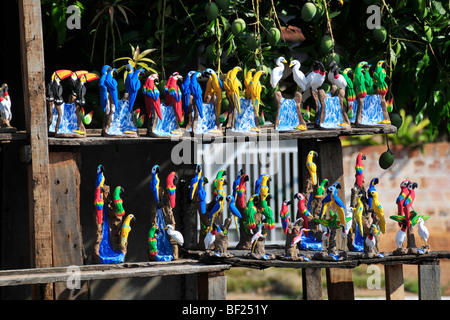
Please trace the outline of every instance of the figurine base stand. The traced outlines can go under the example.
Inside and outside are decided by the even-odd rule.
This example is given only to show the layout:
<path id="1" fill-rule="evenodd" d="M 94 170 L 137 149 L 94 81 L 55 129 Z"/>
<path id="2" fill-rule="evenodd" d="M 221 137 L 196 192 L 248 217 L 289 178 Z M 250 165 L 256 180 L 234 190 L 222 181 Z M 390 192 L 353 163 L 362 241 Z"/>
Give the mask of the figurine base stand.
<path id="1" fill-rule="evenodd" d="M 274 100 L 276 104 L 277 108 L 277 112 L 275 126 L 275 130 L 286 132 L 296 132 L 303 131 L 307 130 L 307 126 L 305 121 L 301 113 L 302 97 L 301 92 L 296 92 L 293 99 L 289 99 L 282 97 L 281 91 L 276 91 L 274 95 Z"/>
<path id="2" fill-rule="evenodd" d="M 242 219 L 239 219 L 240 229 L 240 237 L 239 242 L 236 246 L 236 249 L 243 250 L 250 250 L 251 248 L 251 240 L 253 236 L 253 235 L 250 231 L 245 225 L 244 227 L 243 221 L 249 220 L 248 219 L 245 210 L 238 207 L 242 217 Z M 256 212 L 254 216 L 256 226 L 257 224 L 258 226 L 261 222 L 262 216 L 260 212 Z M 256 233 L 256 230 L 252 231 Z"/>
<path id="3" fill-rule="evenodd" d="M 75 103 L 62 103 L 64 104 L 54 106 L 56 107 L 52 110 L 56 110 L 56 121 L 54 128 L 54 136 L 64 138 L 82 138 L 86 137 L 86 131 L 84 126 L 79 116 L 79 109 Z M 55 117 L 55 115 L 53 111 L 53 120 Z"/>
<path id="4" fill-rule="evenodd" d="M 385 96 L 381 96 L 377 94 L 372 95 L 367 95 L 363 98 L 357 98 L 356 102 L 357 104 L 357 109 L 355 123 L 355 127 L 374 127 L 390 125 L 390 120 L 389 115 L 387 111 Z"/>
<path id="5" fill-rule="evenodd" d="M 329 93 L 325 94 L 323 90 L 319 90 L 319 112 L 320 116 L 317 122 L 317 127 L 321 129 L 336 130 L 347 130 L 351 128 L 350 120 L 349 120 L 346 112 L 345 112 L 343 100 L 344 101 L 345 91 L 341 89 L 335 91 L 336 95 Z"/>
<path id="6" fill-rule="evenodd" d="M 247 253 L 243 255 L 243 258 L 255 259 L 260 260 L 272 260 L 276 258 L 274 254 L 266 254 L 265 247 L 265 241 L 266 237 L 264 236 L 260 236 L 256 241 L 255 247 L 254 248 L 252 252 Z"/>
<path id="7" fill-rule="evenodd" d="M 111 111 L 105 116 L 105 121 L 106 123 L 102 131 L 102 135 L 106 137 L 125 138 L 135 138 L 139 137 L 138 130 L 131 110 L 129 110 L 129 101 L 121 99 L 118 103 L 119 105 Z"/>
<path id="8" fill-rule="evenodd" d="M 257 124 L 257 116 L 254 109 L 253 103 L 251 99 L 247 99 L 240 97 L 240 114 L 236 109 L 233 111 L 234 115 L 234 125 L 231 130 L 227 129 L 226 134 L 234 136 L 243 136 L 254 135 L 258 134 L 260 130 Z"/>
<path id="9" fill-rule="evenodd" d="M 208 137 L 223 136 L 221 125 L 218 118 L 218 114 L 216 111 L 217 106 L 216 104 L 217 99 L 213 98 L 212 102 L 207 103 L 203 103 L 202 109 L 203 113 L 203 118 L 199 116 L 198 112 L 193 111 L 194 117 L 192 128 L 192 132 L 195 137 L 200 135 L 206 138 Z M 211 100 L 210 98 L 206 101 Z"/>
<path id="10" fill-rule="evenodd" d="M 215 240 L 213 245 L 214 249 L 212 250 L 208 249 L 203 255 L 205 257 L 209 257 L 219 259 L 229 258 L 233 258 L 234 254 L 227 252 L 228 246 L 228 236 L 225 234 L 228 232 L 230 224 L 231 224 L 231 219 L 227 218 L 224 225 L 220 227 L 222 231 L 222 232 L 216 234 L 215 236 Z"/>
<path id="11" fill-rule="evenodd" d="M 180 127 L 177 121 L 175 112 L 173 106 L 168 106 L 161 102 L 160 109 L 161 107 L 161 113 L 162 119 L 159 118 L 153 110 L 152 115 L 153 122 L 151 128 L 152 129 L 147 132 L 147 136 L 156 137 L 169 137 L 167 136 L 177 137 L 181 136 L 186 130 Z"/>

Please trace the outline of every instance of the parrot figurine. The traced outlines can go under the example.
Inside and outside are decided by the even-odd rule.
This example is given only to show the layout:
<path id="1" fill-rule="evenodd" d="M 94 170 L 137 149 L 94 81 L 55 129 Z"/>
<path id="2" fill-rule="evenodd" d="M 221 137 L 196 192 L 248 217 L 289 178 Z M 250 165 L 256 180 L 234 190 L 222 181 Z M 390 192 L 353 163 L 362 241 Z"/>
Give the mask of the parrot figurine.
<path id="1" fill-rule="evenodd" d="M 331 191 L 331 195 L 332 203 L 334 204 L 338 211 L 339 220 L 340 222 L 340 226 L 342 226 L 344 230 L 343 232 L 346 233 L 345 229 L 346 223 L 346 210 L 345 205 L 338 195 L 338 191 L 341 187 L 340 183 L 336 182 L 328 189 Z"/>
<path id="2" fill-rule="evenodd" d="M 321 199 L 323 196 L 325 191 L 328 186 L 329 182 L 328 179 L 323 179 L 322 181 L 317 188 L 317 190 L 315 196 L 316 199 Z"/>
<path id="3" fill-rule="evenodd" d="M 365 70 L 364 74 L 366 90 L 367 90 L 367 94 L 372 95 L 374 91 L 373 88 L 374 84 L 373 83 L 373 79 L 371 73 L 371 72 L 373 69 L 371 65 L 366 63 L 364 66 L 364 70 Z"/>
<path id="4" fill-rule="evenodd" d="M 224 198 L 226 197 L 224 189 L 224 185 L 227 185 L 227 182 L 225 178 L 219 178 L 221 179 L 217 179 L 217 185 L 216 194 L 220 194 Z"/>
<path id="5" fill-rule="evenodd" d="M 255 184 L 255 190 L 254 194 L 260 195 L 260 197 L 264 196 L 264 195 L 268 194 L 268 190 L 269 188 L 267 184 L 267 183 L 271 181 L 271 178 L 269 174 L 265 173 L 266 174 L 262 174 L 258 179 Z"/>
<path id="6" fill-rule="evenodd" d="M 132 112 L 133 118 L 135 121 L 138 128 L 142 127 L 144 123 L 144 119 L 145 115 L 140 116 L 140 108 L 137 108 Z"/>
<path id="7" fill-rule="evenodd" d="M 374 236 L 378 233 L 378 230 L 374 224 L 373 223 L 369 230 L 369 233 L 365 240 L 365 243 L 369 251 L 369 252 L 374 248 L 376 244 L 376 240 Z"/>
<path id="8" fill-rule="evenodd" d="M 247 231 L 256 228 L 255 215 L 257 213 L 257 209 L 254 202 L 258 200 L 259 200 L 259 196 L 255 194 L 251 196 L 248 202 L 247 206 L 245 210 L 245 214 L 247 218 L 244 222 L 244 226 L 246 226 L 247 230 Z"/>
<path id="9" fill-rule="evenodd" d="M 107 107 L 108 103 L 108 89 L 105 83 L 108 73 L 111 69 L 112 68 L 108 65 L 104 65 L 102 68 L 101 72 L 101 76 L 98 84 L 100 93 L 100 104 L 104 112 L 106 112 Z"/>
<path id="10" fill-rule="evenodd" d="M 226 198 L 226 199 L 228 203 L 228 207 L 234 218 L 237 232 L 238 238 L 240 238 L 239 221 L 238 219 L 242 219 L 242 216 L 239 210 L 237 209 L 235 201 L 235 197 L 232 195 L 228 195 Z"/>
<path id="11" fill-rule="evenodd" d="M 183 77 L 176 72 L 175 71 L 169 78 L 164 89 L 166 94 L 166 101 L 168 105 L 172 105 L 174 109 L 175 113 L 180 124 L 184 122 L 182 111 L 182 103 L 181 99 L 182 95 L 180 87 L 178 85 L 178 81 L 179 79 L 183 80 Z"/>
<path id="12" fill-rule="evenodd" d="M 87 114 L 85 114 L 85 111 L 83 107 L 81 107 L 79 113 L 79 115 L 84 124 L 89 125 L 91 123 L 93 115 L 93 111 Z M 1 97 L 0 100 L 1 102 Z"/>
<path id="13" fill-rule="evenodd" d="M 385 67 L 386 69 L 387 65 L 384 60 L 379 60 L 381 61 L 378 61 L 374 71 L 373 78 L 373 83 L 377 90 L 377 94 L 381 95 L 382 96 L 386 95 L 388 91 L 388 87 L 386 81 L 385 83 L 386 73 Z"/>
<path id="14" fill-rule="evenodd" d="M 157 225 L 153 225 L 150 229 L 148 234 L 148 238 L 149 252 L 150 256 L 156 256 L 157 252 L 158 252 L 157 247 L 157 235 L 158 235 L 160 231 L 158 226 Z"/>
<path id="15" fill-rule="evenodd" d="M 216 196 L 217 194 L 218 185 L 219 179 L 224 178 L 222 177 L 226 176 L 226 171 L 224 170 L 220 170 L 217 174 L 215 179 L 213 181 L 212 188 L 211 192 L 212 191 L 213 196 Z"/>
<path id="16" fill-rule="evenodd" d="M 193 100 L 195 105 L 197 109 L 198 114 L 202 119 L 203 117 L 203 106 L 202 89 L 199 83 L 198 84 L 198 79 L 201 75 L 201 73 L 197 72 L 196 72 L 191 76 L 190 85 L 190 91 L 193 96 Z"/>
<path id="17" fill-rule="evenodd" d="M 283 231 L 286 236 L 288 228 L 289 224 L 290 214 L 289 207 L 287 206 L 291 205 L 291 201 L 289 200 L 284 200 L 282 204 L 282 207 L 280 213 L 281 222 Z"/>
<path id="18" fill-rule="evenodd" d="M 265 194 L 264 196 L 260 197 L 261 201 L 260 206 L 262 209 L 261 213 L 266 217 L 265 223 L 265 227 L 267 230 L 271 230 L 275 228 L 275 223 L 273 211 L 271 207 L 270 208 L 269 200 L 273 197 L 269 194 Z"/>
<path id="19" fill-rule="evenodd" d="M 245 94 L 246 99 L 251 99 L 251 95 L 250 93 L 251 89 L 250 87 L 250 83 L 252 79 L 253 75 L 255 75 L 256 71 L 256 69 L 251 69 L 247 71 L 246 75 L 244 80 Z"/>
<path id="20" fill-rule="evenodd" d="M 210 230 L 212 230 L 212 228 L 215 218 L 222 212 L 223 212 L 224 201 L 224 197 L 220 194 L 218 194 L 215 198 L 215 202 L 209 214 L 209 218 L 211 219 L 211 223 L 209 229 Z"/>
<path id="21" fill-rule="evenodd" d="M 327 195 L 324 197 L 323 198 L 321 202 L 322 204 L 321 212 L 320 217 L 320 219 L 324 219 L 326 213 L 328 208 L 332 203 L 332 197 L 330 189 L 330 188 L 331 187 L 327 188 Z"/>
<path id="22" fill-rule="evenodd" d="M 195 74 L 195 71 L 189 71 L 184 80 L 181 86 L 182 98 L 182 104 L 184 112 L 185 117 L 188 117 L 191 93 L 191 88 L 190 84 L 192 75 Z"/>
<path id="23" fill-rule="evenodd" d="M 97 169 L 97 175 L 96 184 L 95 195 L 94 204 L 96 209 L 96 213 L 98 225 L 103 223 L 103 213 L 104 201 L 103 194 L 104 190 L 103 189 L 105 180 L 104 173 L 104 169 L 102 165 L 99 165 Z"/>
<path id="24" fill-rule="evenodd" d="M 206 191 L 204 187 L 205 183 L 208 183 L 208 179 L 207 178 L 202 176 L 202 177 L 199 178 L 199 183 L 197 184 L 198 188 L 198 190 L 197 192 L 200 205 L 200 209 L 202 214 L 205 214 L 206 212 L 206 195 L 207 195 Z"/>
<path id="25" fill-rule="evenodd" d="M 261 93 L 262 87 L 260 81 L 260 77 L 266 75 L 266 72 L 260 70 L 256 72 L 252 79 L 250 83 L 250 87 L 251 89 L 250 94 L 255 111 L 255 115 L 258 116 L 259 114 L 259 109 L 261 101 Z"/>
<path id="26" fill-rule="evenodd" d="M 258 227 L 258 229 L 256 233 L 252 236 L 251 243 L 251 253 L 253 253 L 257 243 L 258 239 L 263 236 L 263 234 L 262 229 L 264 224 L 261 222 Z M 255 226 L 256 228 L 256 225 Z"/>
<path id="27" fill-rule="evenodd" d="M 154 73 L 149 76 L 146 81 L 143 87 L 143 90 L 148 118 L 151 119 L 152 115 L 154 109 L 159 119 L 162 120 L 160 95 L 160 92 L 158 88 L 155 83 L 159 82 L 158 74 Z"/>
<path id="28" fill-rule="evenodd" d="M 355 170 L 356 172 L 355 176 L 356 180 L 356 186 L 360 188 L 362 187 L 363 180 L 364 178 L 363 174 L 364 168 L 362 161 L 365 160 L 366 160 L 366 156 L 362 153 L 359 153 L 356 160 Z"/>
<path id="29" fill-rule="evenodd" d="M 297 206 L 299 218 L 300 217 L 302 218 L 304 222 L 303 227 L 307 229 L 308 229 L 309 225 L 308 221 L 308 217 L 311 216 L 310 212 L 307 208 L 305 204 L 306 200 L 305 196 L 301 193 L 296 193 L 294 196 L 294 198 L 298 200 Z M 308 232 L 305 232 L 305 235 L 308 236 Z"/>
<path id="30" fill-rule="evenodd" d="M 306 161 L 306 166 L 312 180 L 313 185 L 316 185 L 317 183 L 317 167 L 315 163 L 313 162 L 314 158 L 314 156 L 318 157 L 318 153 L 314 151 L 310 151 L 307 156 Z"/>
<path id="31" fill-rule="evenodd" d="M 175 208 L 176 202 L 176 185 L 178 178 L 178 176 L 176 172 L 174 171 L 167 176 L 166 181 L 166 188 L 170 203 L 170 205 L 172 209 Z"/>
<path id="32" fill-rule="evenodd" d="M 379 227 L 380 231 L 384 234 L 386 230 L 386 226 L 384 214 L 384 210 L 379 200 L 379 196 L 377 191 L 376 190 L 372 190 L 370 191 L 369 191 L 372 198 L 372 208 L 377 216 L 379 220 Z"/>
<path id="33" fill-rule="evenodd" d="M 120 196 L 123 191 L 124 193 L 124 189 L 120 186 L 117 186 L 114 191 L 113 198 L 114 205 L 115 209 L 115 213 L 117 217 L 126 215 L 125 214 L 125 211 L 123 205 L 123 201 Z"/>
<path id="34" fill-rule="evenodd" d="M 350 102 L 355 101 L 356 99 L 356 95 L 353 82 L 354 75 L 352 69 L 350 68 L 346 68 L 342 73 L 343 76 L 347 83 L 346 89 L 346 93 L 347 101 Z"/>
<path id="35" fill-rule="evenodd" d="M 404 180 L 400 185 L 401 192 L 400 193 L 396 200 L 396 202 L 398 210 L 398 214 L 399 216 L 403 216 L 403 206 L 406 199 L 409 193 L 408 184 L 411 182 L 408 180 Z M 401 224 L 399 221 L 399 226 L 401 226 Z"/>
<path id="36" fill-rule="evenodd" d="M 110 69 L 106 76 L 105 80 L 105 84 L 112 100 L 115 106 L 118 107 L 119 103 L 118 100 L 118 90 L 117 88 L 118 84 L 116 79 L 115 78 L 117 75 L 117 69 L 113 68 L 115 69 Z"/>
<path id="37" fill-rule="evenodd" d="M 367 94 L 367 92 L 365 84 L 364 67 L 367 63 L 368 62 L 363 61 L 359 63 L 355 69 L 354 79 L 354 83 L 356 95 L 357 98 L 364 98 Z"/>
<path id="38" fill-rule="evenodd" d="M 245 174 L 241 175 L 239 184 L 236 189 L 236 193 L 237 197 L 236 198 L 238 206 L 239 207 L 243 209 L 246 208 L 245 202 L 246 190 L 246 183 L 249 179 L 247 174 L 243 173 Z"/>
<path id="39" fill-rule="evenodd" d="M 121 248 L 124 249 L 126 248 L 128 240 L 128 237 L 131 230 L 131 226 L 130 225 L 131 221 L 135 221 L 136 219 L 134 215 L 133 214 L 129 214 L 125 219 L 122 225 L 121 232 Z"/>
<path id="40" fill-rule="evenodd" d="M 129 95 L 129 109 L 130 113 L 133 108 L 137 95 L 138 92 L 141 87 L 141 83 L 139 77 L 144 74 L 145 70 L 141 68 L 142 69 L 134 70 L 134 68 L 129 64 L 128 63 L 125 67 L 126 72 L 127 70 L 127 75 L 125 81 L 125 85 L 126 91 Z"/>
<path id="41" fill-rule="evenodd" d="M 365 194 L 361 192 L 359 192 L 356 199 L 357 201 L 357 205 L 354 211 L 354 217 L 353 215 L 356 225 L 357 225 L 361 236 L 363 236 L 363 228 L 362 219 L 364 208 L 364 206 L 362 200 L 362 196 Z"/>
<path id="42" fill-rule="evenodd" d="M 284 57 L 280 57 L 275 61 L 276 67 L 273 69 L 272 70 L 270 80 L 270 82 L 271 86 L 275 89 L 277 88 L 278 84 L 281 79 L 283 75 L 285 66 L 283 65 L 288 62 L 287 61 Z"/>
<path id="43" fill-rule="evenodd" d="M 160 170 L 158 165 L 153 166 L 151 173 L 152 177 L 152 178 L 150 182 L 150 187 L 154 197 L 154 199 L 157 205 L 159 205 L 160 200 L 159 193 L 159 187 L 160 183 L 159 174 L 159 170 Z"/>
<path id="44" fill-rule="evenodd" d="M 234 106 L 238 112 L 239 113 L 241 112 L 240 105 L 240 96 L 239 91 L 240 83 L 238 79 L 237 78 L 237 73 L 241 71 L 242 71 L 242 67 L 236 66 L 226 74 L 223 84 L 224 89 L 225 89 L 228 100 L 233 103 Z"/>
<path id="45" fill-rule="evenodd" d="M 234 181 L 232 186 L 233 192 L 232 194 L 235 199 L 237 199 L 237 188 L 239 185 L 241 176 L 243 176 L 244 172 L 244 170 L 242 169 L 240 169 L 237 177 Z"/>
<path id="46" fill-rule="evenodd" d="M 376 191 L 375 186 L 375 185 L 379 183 L 379 182 L 378 178 L 373 178 L 370 182 L 368 192 L 367 190 L 368 202 L 369 208 L 372 208 L 372 201 L 373 201 L 372 197 L 370 193 L 372 191 Z"/>
<path id="47" fill-rule="evenodd" d="M 407 187 L 407 188 L 409 192 L 403 204 L 403 209 L 404 215 L 406 219 L 407 227 L 410 228 L 411 226 L 411 220 L 409 215 L 410 211 L 410 210 L 415 199 L 415 191 L 414 189 L 418 187 L 418 183 L 410 181 Z"/>
<path id="48" fill-rule="evenodd" d="M 209 77 L 206 88 L 204 100 L 206 100 L 206 95 L 212 95 L 211 92 L 213 92 L 215 96 L 216 94 L 217 100 L 217 106 L 216 115 L 219 115 L 221 110 L 222 94 L 223 89 L 222 87 L 222 83 L 217 74 L 213 69 L 209 68 L 208 68 L 203 71 L 203 75 L 207 77 Z"/>
<path id="49" fill-rule="evenodd" d="M 190 187 L 189 185 L 190 191 L 190 199 L 191 201 L 194 200 L 195 195 L 197 191 L 197 187 L 200 180 L 200 178 L 202 174 L 202 167 L 199 163 L 196 167 L 196 174 L 192 180 L 191 178 Z"/>

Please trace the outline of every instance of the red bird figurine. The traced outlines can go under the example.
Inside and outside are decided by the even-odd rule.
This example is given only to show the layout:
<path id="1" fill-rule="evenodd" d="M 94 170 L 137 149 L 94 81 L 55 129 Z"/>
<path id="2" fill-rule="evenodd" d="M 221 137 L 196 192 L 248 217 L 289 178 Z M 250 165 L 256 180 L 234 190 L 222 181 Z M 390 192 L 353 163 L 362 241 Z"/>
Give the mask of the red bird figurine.
<path id="1" fill-rule="evenodd" d="M 246 193 L 246 184 L 245 184 L 249 179 L 247 174 L 246 174 L 241 175 L 241 176 L 239 184 L 236 189 L 237 191 L 237 197 L 236 201 L 239 207 L 243 209 L 247 208 L 246 207 L 245 199 Z"/>
<path id="2" fill-rule="evenodd" d="M 155 110 L 160 120 L 162 120 L 160 101 L 160 92 L 155 84 L 155 80 L 158 83 L 159 79 L 157 74 L 153 74 L 148 77 L 144 86 L 143 87 L 143 92 L 145 97 L 145 101 L 147 113 L 149 120 L 152 116 L 152 111 Z"/>
<path id="3" fill-rule="evenodd" d="M 406 219 L 407 227 L 409 228 L 411 227 L 411 223 L 410 219 L 409 214 L 410 211 L 415 198 L 415 191 L 414 189 L 418 187 L 418 183 L 410 181 L 408 184 L 407 188 L 409 192 L 403 204 L 403 207 L 404 215 Z"/>
<path id="4" fill-rule="evenodd" d="M 299 200 L 297 204 L 298 211 L 300 215 L 304 222 L 303 224 L 303 228 L 308 229 L 309 226 L 308 221 L 308 217 L 310 214 L 310 213 L 305 204 L 306 199 L 304 195 L 302 193 L 298 193 L 294 195 L 295 200 L 296 199 Z M 305 231 L 305 235 L 308 236 L 308 231 Z"/>
<path id="5" fill-rule="evenodd" d="M 173 107 L 179 123 L 183 123 L 182 102 L 181 98 L 182 96 L 181 90 L 177 83 L 179 79 L 183 80 L 183 78 L 178 72 L 174 72 L 168 80 L 165 87 L 166 99 L 167 105 L 171 105 Z"/>
<path id="6" fill-rule="evenodd" d="M 364 177 L 363 175 L 364 167 L 362 161 L 362 160 L 366 160 L 366 156 L 362 153 L 359 153 L 356 160 L 356 164 L 355 168 L 356 172 L 355 176 L 356 180 L 356 184 L 360 189 L 362 186 L 363 181 Z"/>
<path id="7" fill-rule="evenodd" d="M 174 208 L 176 204 L 176 184 L 175 186 L 178 177 L 176 173 L 177 172 L 172 171 L 167 177 L 166 180 L 166 187 L 168 194 L 170 202 L 171 208 Z"/>

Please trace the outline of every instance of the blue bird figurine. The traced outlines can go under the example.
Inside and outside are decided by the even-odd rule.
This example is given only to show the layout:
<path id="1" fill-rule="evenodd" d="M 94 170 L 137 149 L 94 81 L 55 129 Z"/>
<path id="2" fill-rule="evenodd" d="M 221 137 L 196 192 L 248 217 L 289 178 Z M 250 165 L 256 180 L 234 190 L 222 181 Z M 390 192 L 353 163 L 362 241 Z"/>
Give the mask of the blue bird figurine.
<path id="1" fill-rule="evenodd" d="M 198 196 L 200 204 L 201 213 L 204 214 L 206 213 L 206 196 L 207 194 L 205 189 L 204 186 L 205 183 L 208 183 L 208 179 L 205 177 L 200 177 L 198 185 Z"/>
<path id="2" fill-rule="evenodd" d="M 152 176 L 152 178 L 150 182 L 150 187 L 154 197 L 156 204 L 159 204 L 159 188 L 160 184 L 159 173 L 159 167 L 158 165 L 154 165 L 151 172 Z"/>
<path id="3" fill-rule="evenodd" d="M 203 95 L 202 89 L 199 83 L 198 84 L 198 79 L 201 75 L 201 73 L 199 72 L 195 72 L 191 77 L 190 85 L 190 89 L 193 96 L 194 102 L 195 106 L 196 104 L 197 111 L 200 117 L 203 118 L 203 99 L 202 95 Z"/>
<path id="4" fill-rule="evenodd" d="M 108 89 L 105 83 L 107 75 L 111 68 L 109 65 L 106 65 L 102 67 L 101 76 L 98 84 L 100 91 L 100 103 L 102 108 L 105 113 L 107 111 L 106 110 L 108 102 Z"/>

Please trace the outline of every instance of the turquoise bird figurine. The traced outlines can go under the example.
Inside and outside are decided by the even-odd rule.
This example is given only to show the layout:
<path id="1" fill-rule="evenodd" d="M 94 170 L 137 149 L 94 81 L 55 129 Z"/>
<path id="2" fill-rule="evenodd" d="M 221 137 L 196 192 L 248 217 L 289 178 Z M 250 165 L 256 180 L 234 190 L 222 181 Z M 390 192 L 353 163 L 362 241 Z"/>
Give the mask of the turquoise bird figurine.
<path id="1" fill-rule="evenodd" d="M 195 195 L 197 191 L 199 181 L 202 174 L 202 167 L 199 163 L 196 168 L 196 174 L 192 180 L 191 178 L 190 187 L 189 185 L 190 193 L 190 199 L 191 201 L 194 200 Z"/>
<path id="2" fill-rule="evenodd" d="M 153 166 L 151 173 L 152 177 L 152 178 L 150 182 L 150 187 L 154 197 L 156 204 L 159 204 L 160 199 L 159 192 L 160 179 L 159 178 L 159 171 L 160 169 L 158 165 Z"/>

